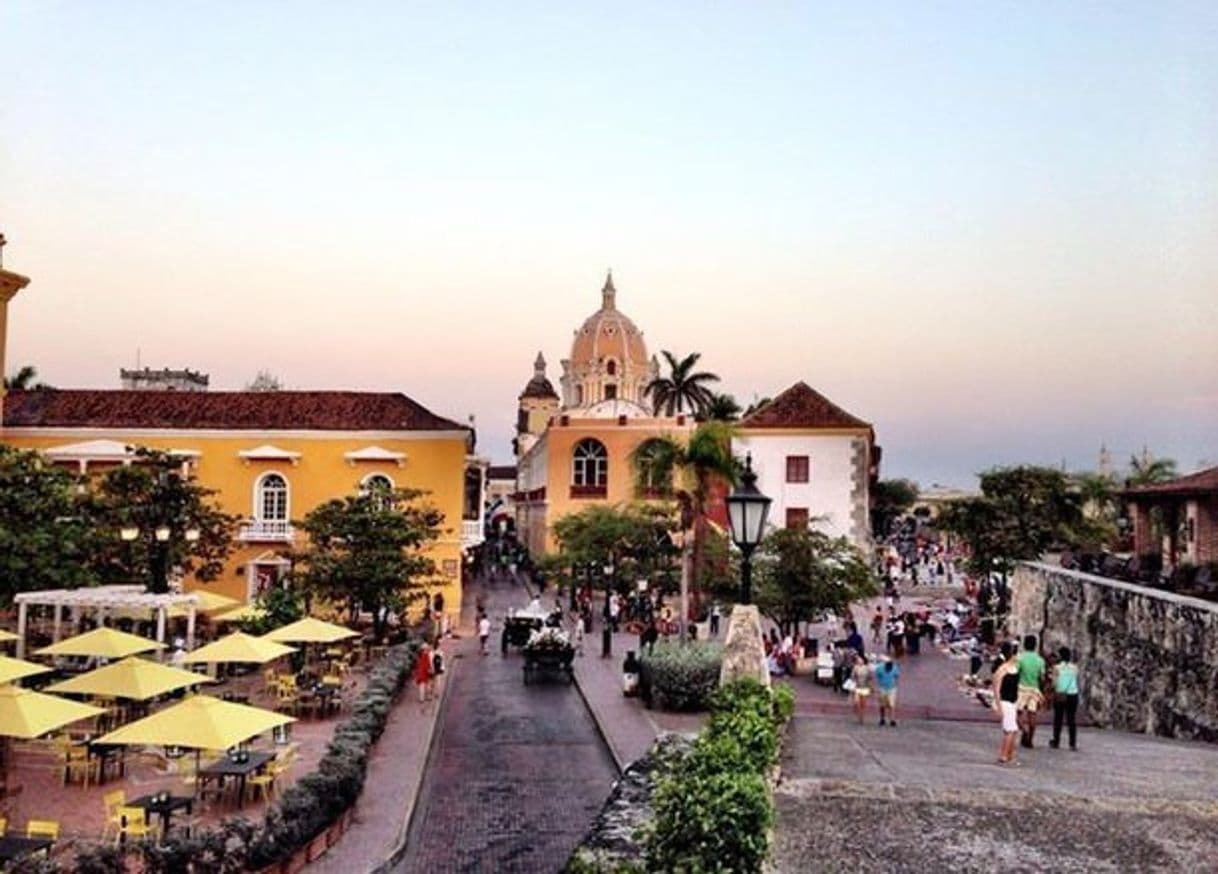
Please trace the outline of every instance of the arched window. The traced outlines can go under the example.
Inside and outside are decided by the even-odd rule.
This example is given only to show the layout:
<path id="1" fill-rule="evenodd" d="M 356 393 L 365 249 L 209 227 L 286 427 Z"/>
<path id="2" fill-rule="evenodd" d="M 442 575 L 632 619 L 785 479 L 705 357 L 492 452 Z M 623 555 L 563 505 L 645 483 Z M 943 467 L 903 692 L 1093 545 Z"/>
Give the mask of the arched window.
<path id="1" fill-rule="evenodd" d="M 393 481 L 386 475 L 382 473 L 373 473 L 365 477 L 361 483 L 361 491 L 365 493 L 370 493 L 374 491 L 391 491 L 394 487 Z"/>
<path id="2" fill-rule="evenodd" d="M 638 484 L 645 497 L 658 497 L 672 491 L 673 469 L 671 458 L 672 454 L 669 443 L 657 438 L 651 438 L 640 444 L 634 455 L 638 472 Z"/>
<path id="3" fill-rule="evenodd" d="M 608 458 L 605 446 L 598 440 L 587 438 L 576 444 L 573 455 L 572 485 L 576 487 L 603 489 L 607 483 Z"/>
<path id="4" fill-rule="evenodd" d="M 607 374 L 610 376 L 615 376 L 617 372 L 617 365 L 615 360 L 611 359 L 607 363 Z"/>
<path id="5" fill-rule="evenodd" d="M 287 480 L 279 473 L 266 473 L 257 481 L 255 492 L 255 519 L 262 522 L 287 522 L 289 518 L 289 493 Z"/>

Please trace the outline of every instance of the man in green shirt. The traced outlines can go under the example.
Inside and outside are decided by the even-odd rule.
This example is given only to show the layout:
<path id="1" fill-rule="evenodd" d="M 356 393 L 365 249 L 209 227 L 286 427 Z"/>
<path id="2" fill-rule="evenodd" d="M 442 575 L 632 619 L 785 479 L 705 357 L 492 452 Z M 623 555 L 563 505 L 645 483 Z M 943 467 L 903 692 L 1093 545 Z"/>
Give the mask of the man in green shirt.
<path id="1" fill-rule="evenodd" d="M 1019 679 L 1018 695 L 1016 705 L 1021 733 L 1021 747 L 1032 748 L 1037 715 L 1043 701 L 1042 687 L 1046 671 L 1045 659 L 1037 652 L 1037 639 L 1035 635 L 1026 635 L 1023 640 L 1024 650 L 1017 660 Z"/>

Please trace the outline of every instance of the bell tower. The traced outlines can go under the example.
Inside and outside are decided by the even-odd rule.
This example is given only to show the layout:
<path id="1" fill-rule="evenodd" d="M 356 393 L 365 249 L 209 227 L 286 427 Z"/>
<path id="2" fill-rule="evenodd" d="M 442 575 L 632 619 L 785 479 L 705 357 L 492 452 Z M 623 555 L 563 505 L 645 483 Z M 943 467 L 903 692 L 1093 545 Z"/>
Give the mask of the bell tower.
<path id="1" fill-rule="evenodd" d="M 3 249 L 6 242 L 4 235 L 0 233 L 0 375 L 7 374 L 6 342 L 7 338 L 7 313 L 9 301 L 21 290 L 29 284 L 30 278 L 4 269 L 3 264 Z M 4 390 L 2 382 L 0 382 L 0 425 L 2 425 Z"/>
<path id="2" fill-rule="evenodd" d="M 560 405 L 558 396 L 552 384 L 546 376 L 546 362 L 540 350 L 534 362 L 534 374 L 518 398 L 518 410 L 515 445 L 517 458 L 524 455 L 536 440 L 545 430 L 554 414 L 558 411 Z"/>

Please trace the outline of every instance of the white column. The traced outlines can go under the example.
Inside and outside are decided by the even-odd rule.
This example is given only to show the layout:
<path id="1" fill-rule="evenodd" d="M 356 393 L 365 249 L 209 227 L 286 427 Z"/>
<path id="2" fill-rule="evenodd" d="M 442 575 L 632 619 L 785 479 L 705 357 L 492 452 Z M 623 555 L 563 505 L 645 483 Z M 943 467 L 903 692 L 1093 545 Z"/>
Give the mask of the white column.
<path id="1" fill-rule="evenodd" d="M 188 608 L 187 619 L 186 645 L 187 651 L 192 651 L 194 647 L 195 634 L 196 610 L 195 604 L 191 603 Z"/>
<path id="2" fill-rule="evenodd" d="M 27 616 L 27 611 L 28 605 L 23 601 L 19 603 L 18 614 L 18 622 L 17 631 L 18 637 L 16 653 L 17 658 L 24 658 L 26 642 Z"/>
<path id="3" fill-rule="evenodd" d="M 62 610 L 63 606 L 62 602 L 56 602 L 54 606 L 53 635 L 53 643 L 59 642 L 61 634 Z"/>
<path id="4" fill-rule="evenodd" d="M 166 609 L 163 603 L 157 607 L 157 627 L 156 640 L 160 643 L 164 643 L 166 626 Z"/>

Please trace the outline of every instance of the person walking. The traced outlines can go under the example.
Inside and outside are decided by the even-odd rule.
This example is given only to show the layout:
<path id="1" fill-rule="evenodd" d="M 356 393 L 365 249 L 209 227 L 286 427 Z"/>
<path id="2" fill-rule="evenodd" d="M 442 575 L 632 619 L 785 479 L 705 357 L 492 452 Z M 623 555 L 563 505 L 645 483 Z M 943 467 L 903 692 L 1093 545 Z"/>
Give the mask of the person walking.
<path id="1" fill-rule="evenodd" d="M 993 673 L 993 687 L 994 709 L 1000 714 L 1002 735 L 998 757 L 998 764 L 1017 764 L 1015 760 L 1015 738 L 1019 730 L 1016 705 L 1019 692 L 1019 666 L 1016 657 L 1016 647 L 1011 642 L 1004 642 L 1001 649 L 1003 661 Z"/>
<path id="2" fill-rule="evenodd" d="M 891 655 L 886 655 L 883 661 L 876 669 L 874 674 L 879 706 L 879 725 L 885 725 L 887 716 L 887 723 L 893 727 L 897 726 L 896 714 L 897 686 L 900 674 L 900 667 L 896 664 Z"/>
<path id="3" fill-rule="evenodd" d="M 871 620 L 872 641 L 873 645 L 878 646 L 881 642 L 881 637 L 885 623 L 882 608 L 877 606 Z"/>
<path id="4" fill-rule="evenodd" d="M 417 654 L 414 669 L 414 678 L 420 703 L 426 702 L 429 684 L 431 679 L 432 669 L 431 649 L 429 645 L 424 643 Z"/>
<path id="5" fill-rule="evenodd" d="M 853 705 L 859 724 L 863 724 L 865 718 L 866 702 L 871 693 L 871 673 L 864 656 L 856 651 L 854 658 L 854 664 L 849 681 Z"/>
<path id="6" fill-rule="evenodd" d="M 1078 669 L 1071 659 L 1072 653 L 1068 647 L 1061 647 L 1058 653 L 1058 661 L 1053 670 L 1054 696 L 1054 728 L 1050 747 L 1059 748 L 1064 717 L 1068 731 L 1069 746 L 1071 750 L 1077 750 L 1076 716 L 1079 698 L 1078 679 Z"/>
<path id="7" fill-rule="evenodd" d="M 1018 656 L 1018 688 L 1017 707 L 1022 747 L 1032 750 L 1038 712 L 1043 702 L 1042 685 L 1046 675 L 1045 659 L 1037 652 L 1037 637 L 1030 634 L 1024 637 L 1023 642 L 1024 651 Z"/>
<path id="8" fill-rule="evenodd" d="M 712 605 L 710 613 L 710 635 L 716 638 L 720 630 L 721 614 L 721 607 L 717 602 Z"/>
<path id="9" fill-rule="evenodd" d="M 488 644 L 491 628 L 491 624 L 489 618 L 485 612 L 482 612 L 478 621 L 478 633 L 480 644 L 480 654 L 484 656 L 489 655 Z"/>

